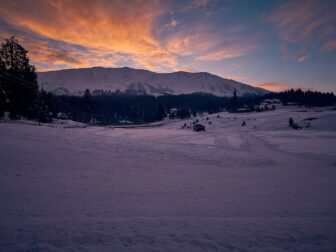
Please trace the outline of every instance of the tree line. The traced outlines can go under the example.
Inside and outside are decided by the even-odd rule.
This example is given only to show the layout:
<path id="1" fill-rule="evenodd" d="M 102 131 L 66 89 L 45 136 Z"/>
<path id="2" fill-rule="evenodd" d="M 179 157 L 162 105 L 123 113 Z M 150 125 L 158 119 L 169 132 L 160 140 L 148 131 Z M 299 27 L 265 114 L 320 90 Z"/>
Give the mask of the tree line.
<path id="1" fill-rule="evenodd" d="M 302 106 L 314 106 L 319 107 L 335 105 L 336 101 L 334 93 L 330 92 L 323 92 L 308 90 L 304 91 L 300 89 L 294 90 L 295 89 L 292 89 L 288 90 L 276 93 L 272 93 L 265 95 L 265 98 L 276 98 L 282 101 L 285 106 L 289 103 L 295 103 Z"/>
<path id="2" fill-rule="evenodd" d="M 13 36 L 2 44 L 0 50 L 0 118 L 6 110 L 12 119 L 24 118 L 37 120 L 41 122 L 50 122 L 61 113 L 64 116 L 80 122 L 103 124 L 115 124 L 121 121 L 128 121 L 134 123 L 143 123 L 161 120 L 174 109 L 174 117 L 186 118 L 198 112 L 216 113 L 225 109 L 232 112 L 243 106 L 251 109 L 265 99 L 278 98 L 285 104 L 292 102 L 305 106 L 328 106 L 336 104 L 336 99 L 334 93 L 325 93 L 314 91 L 290 90 L 277 93 L 271 93 L 261 96 L 244 96 L 238 97 L 235 90 L 232 97 L 218 97 L 210 94 L 200 93 L 176 95 L 164 95 L 156 97 L 151 95 L 136 95 L 128 93 L 98 90 L 85 90 L 84 96 L 68 95 L 57 96 L 38 87 L 37 76 L 34 66 L 30 64 L 27 52 Z"/>

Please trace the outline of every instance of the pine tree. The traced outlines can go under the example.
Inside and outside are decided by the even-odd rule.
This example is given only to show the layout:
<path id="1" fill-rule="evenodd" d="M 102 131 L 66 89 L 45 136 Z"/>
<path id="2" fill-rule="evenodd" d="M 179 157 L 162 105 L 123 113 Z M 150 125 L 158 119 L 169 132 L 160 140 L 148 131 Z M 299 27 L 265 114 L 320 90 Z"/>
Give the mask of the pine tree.
<path id="1" fill-rule="evenodd" d="M 92 120 L 93 110 L 93 104 L 92 97 L 91 93 L 89 89 L 86 89 L 83 96 L 83 103 L 84 114 L 83 121 L 87 123 L 91 121 Z"/>
<path id="2" fill-rule="evenodd" d="M 229 110 L 234 111 L 237 109 L 237 91 L 234 87 L 233 96 L 230 101 L 229 108 Z"/>
<path id="3" fill-rule="evenodd" d="M 39 123 L 48 123 L 52 122 L 52 119 L 50 110 L 48 106 L 48 94 L 42 88 L 40 92 L 39 91 L 38 106 L 38 119 Z"/>
<path id="4" fill-rule="evenodd" d="M 161 120 L 166 117 L 166 113 L 164 108 L 163 105 L 159 104 L 157 108 L 156 117 L 155 119 L 157 120 Z"/>
<path id="5" fill-rule="evenodd" d="M 37 77 L 34 66 L 30 65 L 30 61 L 27 55 L 27 51 L 19 44 L 17 39 L 11 37 L 2 44 L 0 48 L 0 78 L 3 83 L 2 88 L 6 96 L 6 108 L 4 108 L 10 112 L 12 118 L 16 118 L 18 116 L 25 116 L 29 118 L 36 117 L 37 115 L 37 106 L 38 90 Z"/>
<path id="6" fill-rule="evenodd" d="M 4 115 L 4 114 L 6 107 L 6 100 L 7 98 L 5 90 L 4 84 L 0 75 L 0 117 L 1 119 Z"/>

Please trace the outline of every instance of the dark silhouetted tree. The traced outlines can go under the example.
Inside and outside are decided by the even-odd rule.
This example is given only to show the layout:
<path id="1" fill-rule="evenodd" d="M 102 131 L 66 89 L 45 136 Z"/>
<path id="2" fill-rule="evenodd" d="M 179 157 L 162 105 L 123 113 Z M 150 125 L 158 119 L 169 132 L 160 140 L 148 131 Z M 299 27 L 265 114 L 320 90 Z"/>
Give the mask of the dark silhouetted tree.
<path id="1" fill-rule="evenodd" d="M 84 114 L 83 121 L 87 123 L 91 121 L 92 120 L 93 110 L 93 101 L 91 93 L 89 89 L 86 89 L 83 96 L 83 108 Z"/>
<path id="2" fill-rule="evenodd" d="M 238 100 L 237 95 L 237 91 L 234 87 L 233 95 L 230 101 L 229 108 L 229 110 L 234 111 L 236 110 L 238 106 L 237 101 Z"/>
<path id="3" fill-rule="evenodd" d="M 39 122 L 45 123 L 52 122 L 51 112 L 49 107 L 48 104 L 49 102 L 50 104 L 50 98 L 48 94 L 42 89 L 41 90 L 39 93 L 38 104 L 38 118 Z"/>
<path id="4" fill-rule="evenodd" d="M 157 112 L 156 117 L 155 119 L 157 120 L 161 120 L 166 117 L 166 113 L 164 108 L 163 105 L 159 104 L 157 108 Z"/>
<path id="5" fill-rule="evenodd" d="M 0 117 L 1 119 L 4 115 L 4 113 L 6 106 L 6 98 L 7 100 L 6 96 L 4 84 L 2 81 L 1 76 L 0 77 Z"/>
<path id="6" fill-rule="evenodd" d="M 25 116 L 29 118 L 37 117 L 38 84 L 37 81 L 37 76 L 35 72 L 35 67 L 31 65 L 26 51 L 18 42 L 14 37 L 11 37 L 2 44 L 0 48 L 0 76 L 2 84 L 2 90 L 6 100 L 5 109 L 9 111 L 12 118 L 16 118 L 18 116 Z"/>

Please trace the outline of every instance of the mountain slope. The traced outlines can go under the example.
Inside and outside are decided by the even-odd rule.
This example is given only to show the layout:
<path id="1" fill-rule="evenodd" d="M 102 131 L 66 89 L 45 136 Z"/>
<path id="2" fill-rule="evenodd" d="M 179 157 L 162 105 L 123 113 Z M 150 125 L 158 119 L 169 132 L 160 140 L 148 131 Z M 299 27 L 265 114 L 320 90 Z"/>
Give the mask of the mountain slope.
<path id="1" fill-rule="evenodd" d="M 218 76 L 203 72 L 199 73 L 180 72 L 166 73 L 157 73 L 145 70 L 135 69 L 126 67 L 122 68 L 109 68 L 95 67 L 93 68 L 72 69 L 37 73 L 39 83 L 43 85 L 46 90 L 59 94 L 82 93 L 84 89 L 97 90 L 113 90 L 128 91 L 136 93 L 144 93 L 156 95 L 167 94 L 188 94 L 198 92 L 204 92 L 219 96 L 231 96 L 235 88 L 238 95 L 251 94 L 263 94 L 269 92 L 263 89 L 257 88 L 232 80 L 222 78 Z"/>

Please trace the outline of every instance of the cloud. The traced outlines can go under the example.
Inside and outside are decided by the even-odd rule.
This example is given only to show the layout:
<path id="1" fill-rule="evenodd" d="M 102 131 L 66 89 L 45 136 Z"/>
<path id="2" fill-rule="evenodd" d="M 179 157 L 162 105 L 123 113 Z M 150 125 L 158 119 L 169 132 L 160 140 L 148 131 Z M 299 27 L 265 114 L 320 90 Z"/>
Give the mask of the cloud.
<path id="1" fill-rule="evenodd" d="M 214 2 L 216 1 L 210 0 L 193 0 L 191 1 L 196 8 L 207 6 L 209 3 Z"/>
<path id="2" fill-rule="evenodd" d="M 177 70 L 180 71 L 192 73 L 195 73 L 200 72 L 200 71 L 194 68 L 185 66 L 186 67 L 182 67 Z"/>
<path id="3" fill-rule="evenodd" d="M 67 1 L 35 0 L 33 5 L 30 1 L 9 1 L 3 0 L 0 6 L 0 15 L 5 22 L 9 24 L 18 31 L 29 31 L 37 36 L 46 39 L 37 41 L 40 45 L 35 45 L 36 49 L 31 49 L 31 51 L 37 50 L 42 44 L 42 49 L 46 47 L 45 40 L 56 41 L 62 43 L 73 49 L 74 45 L 79 45 L 92 53 L 109 52 L 117 52 L 132 55 L 131 59 L 139 64 L 148 65 L 150 61 L 155 60 L 157 65 L 165 67 L 176 67 L 177 62 L 176 58 L 162 48 L 159 42 L 153 34 L 153 26 L 156 18 L 165 12 L 164 8 L 155 0 L 144 1 L 136 0 L 130 4 L 121 0 L 111 1 L 103 0 L 91 1 L 87 0 Z M 52 48 L 53 52 L 48 55 L 52 58 L 62 59 L 66 62 L 78 65 L 84 64 L 80 59 L 72 57 L 73 52 Z M 87 53 L 77 50 L 73 56 L 87 55 Z M 102 54 L 98 54 L 101 58 L 101 60 L 105 60 Z M 41 51 L 42 55 L 48 53 Z M 33 57 L 42 57 L 33 55 Z"/>
<path id="4" fill-rule="evenodd" d="M 50 40 L 37 35 L 28 31 L 16 30 L 17 29 L 9 30 L 12 27 L 1 24 L 2 32 L 0 36 L 0 40 L 3 41 L 8 38 L 13 33 L 19 41 L 28 51 L 28 55 L 31 59 L 33 63 L 39 71 L 44 70 L 50 70 L 59 69 L 58 66 L 62 66 L 66 65 L 72 67 L 80 67 L 84 66 L 90 53 L 92 57 L 95 57 L 91 51 L 84 51 L 83 48 L 77 47 L 67 43 L 63 43 L 58 41 Z"/>
<path id="5" fill-rule="evenodd" d="M 286 83 L 270 82 L 267 83 L 264 83 L 260 84 L 256 83 L 250 84 L 253 85 L 253 86 L 263 88 L 271 91 L 278 92 L 287 90 L 292 89 L 300 89 L 304 91 L 312 90 L 314 91 L 331 92 L 335 92 L 333 88 L 327 89 L 321 89 L 315 86 L 316 87 L 309 86 Z"/>
<path id="6" fill-rule="evenodd" d="M 269 22 L 275 26 L 281 39 L 290 43 L 302 43 L 307 47 L 319 46 L 321 51 L 328 51 L 335 50 L 336 48 L 333 43 L 334 43 L 336 35 L 336 14 L 335 16 L 336 5 L 336 1 L 314 0 L 308 0 L 302 1 L 299 0 L 295 1 L 291 1 L 278 7 L 275 10 L 265 17 L 265 20 Z"/>
<path id="7" fill-rule="evenodd" d="M 319 49 L 324 52 L 336 50 L 336 40 L 332 40 L 327 42 Z"/>
<path id="8" fill-rule="evenodd" d="M 188 56 L 190 60 L 215 61 L 231 58 L 239 57 L 248 53 L 256 48 L 253 42 L 246 34 L 242 25 L 221 26 L 219 30 L 209 16 L 203 14 L 216 9 L 216 0 L 192 0 L 181 3 L 176 1 L 175 4 L 156 0 L 133 0 L 131 4 L 123 0 L 98 0 L 94 1 L 88 0 L 69 1 L 65 0 L 36 0 L 32 1 L 26 0 L 17 1 L 3 0 L 0 6 L 0 39 L 14 35 L 19 38 L 20 43 L 29 50 L 29 55 L 39 71 L 43 70 L 97 66 L 111 67 L 125 65 L 157 71 L 175 71 L 186 67 L 180 63 L 181 57 Z M 184 8 L 190 10 L 190 13 L 180 11 Z"/>
<path id="9" fill-rule="evenodd" d="M 184 56 L 193 55 L 199 54 L 199 53 L 207 50 L 215 46 L 217 42 L 217 39 L 210 35 L 207 36 L 207 33 L 197 32 L 191 31 L 193 32 L 185 33 L 177 33 L 169 39 L 166 45 L 166 49 L 170 52 L 176 54 Z"/>
<path id="10" fill-rule="evenodd" d="M 280 91 L 286 90 L 291 88 L 295 86 L 292 84 L 284 83 L 268 82 L 270 83 L 254 84 L 253 85 L 253 86 L 262 88 L 273 91 L 277 92 Z"/>
<path id="11" fill-rule="evenodd" d="M 202 60 L 210 60 L 214 61 L 233 58 L 239 57 L 244 55 L 250 52 L 257 47 L 253 46 L 255 45 L 251 45 L 242 43 L 238 42 L 234 42 L 227 44 L 224 45 L 219 48 L 215 48 L 204 54 L 198 57 L 197 58 L 197 59 Z"/>
<path id="12" fill-rule="evenodd" d="M 306 50 L 302 49 L 304 50 L 299 51 L 297 55 L 297 60 L 298 62 L 302 62 L 309 58 L 310 55 L 309 54 Z"/>
<path id="13" fill-rule="evenodd" d="M 28 55 L 31 59 L 32 62 L 36 67 L 38 71 L 44 71 L 61 69 L 66 68 L 78 68 L 94 66 L 117 66 L 117 62 L 125 61 L 132 62 L 132 55 L 115 52 L 111 53 L 110 51 L 102 49 L 89 49 L 80 46 L 53 40 L 52 40 L 37 36 L 32 37 L 26 34 L 17 33 L 16 36 L 22 45 L 29 50 Z M 1 41 L 9 37 L 7 36 L 0 36 Z"/>
<path id="14" fill-rule="evenodd" d="M 229 27 L 225 27 L 222 31 L 218 32 L 213 31 L 209 23 L 203 22 L 202 23 L 196 24 L 188 28 L 182 26 L 182 31 L 179 31 L 174 34 L 168 39 L 165 47 L 169 52 L 184 56 L 193 56 L 195 60 L 208 61 L 216 61 L 239 57 L 247 54 L 254 50 L 258 47 L 251 37 L 247 39 L 244 34 L 244 27 L 241 25 L 234 25 Z"/>
<path id="15" fill-rule="evenodd" d="M 188 3 L 179 8 L 179 12 L 190 12 L 195 10 L 198 9 L 204 8 L 209 6 L 210 5 L 216 5 L 214 4 L 218 1 L 214 0 L 190 0 L 186 2 Z"/>
<path id="16" fill-rule="evenodd" d="M 310 56 L 309 51 L 308 53 L 307 49 L 303 48 L 301 50 L 297 51 L 290 51 L 287 46 L 282 46 L 281 49 L 282 59 L 286 61 L 289 60 L 293 60 L 301 63 L 302 62 L 308 59 Z"/>

